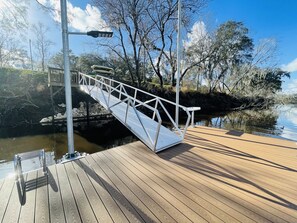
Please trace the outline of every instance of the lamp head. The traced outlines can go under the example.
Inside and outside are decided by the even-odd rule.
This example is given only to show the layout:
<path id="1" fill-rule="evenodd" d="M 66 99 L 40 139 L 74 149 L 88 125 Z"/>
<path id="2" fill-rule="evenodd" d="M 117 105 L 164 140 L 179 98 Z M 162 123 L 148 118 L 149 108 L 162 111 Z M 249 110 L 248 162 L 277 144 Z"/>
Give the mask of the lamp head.
<path id="1" fill-rule="evenodd" d="M 95 37 L 93 38 L 104 37 L 111 37 L 113 36 L 113 32 L 105 31 L 96 31 L 95 30 L 87 32 L 87 35 L 90 36 Z"/>

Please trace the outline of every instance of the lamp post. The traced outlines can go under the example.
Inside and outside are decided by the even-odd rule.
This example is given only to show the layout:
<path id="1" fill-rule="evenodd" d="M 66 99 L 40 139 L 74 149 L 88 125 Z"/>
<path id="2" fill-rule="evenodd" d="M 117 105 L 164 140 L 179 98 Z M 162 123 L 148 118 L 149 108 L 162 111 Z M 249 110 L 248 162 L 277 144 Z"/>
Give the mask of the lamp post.
<path id="1" fill-rule="evenodd" d="M 176 84 L 176 105 L 175 120 L 177 127 L 179 123 L 179 100 L 180 82 L 180 74 L 181 66 L 180 62 L 181 58 L 181 0 L 178 0 L 178 25 L 177 42 L 177 67 Z"/>
<path id="2" fill-rule="evenodd" d="M 67 130 L 68 149 L 68 153 L 62 158 L 65 160 L 71 160 L 80 157 L 80 154 L 74 150 L 73 124 L 72 105 L 71 81 L 70 71 L 69 52 L 69 34 L 86 35 L 91 36 L 95 38 L 100 37 L 112 37 L 113 32 L 95 31 L 90 31 L 85 33 L 77 32 L 68 32 L 67 9 L 66 0 L 60 0 L 61 12 L 62 39 L 63 45 L 64 72 L 65 95 L 66 103 Z"/>

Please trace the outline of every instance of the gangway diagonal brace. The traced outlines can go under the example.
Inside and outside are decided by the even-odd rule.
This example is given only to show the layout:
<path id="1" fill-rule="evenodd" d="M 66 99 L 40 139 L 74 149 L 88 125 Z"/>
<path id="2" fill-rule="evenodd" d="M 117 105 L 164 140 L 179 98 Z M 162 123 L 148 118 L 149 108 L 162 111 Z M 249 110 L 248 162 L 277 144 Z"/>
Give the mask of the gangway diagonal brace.
<path id="1" fill-rule="evenodd" d="M 165 106 L 171 106 L 176 107 L 176 103 L 170 101 L 139 89 L 107 77 L 99 76 L 101 75 L 92 76 L 81 73 L 80 72 L 78 77 L 80 89 L 88 94 L 101 104 L 104 108 L 110 111 L 113 115 L 115 117 L 151 149 L 155 152 L 159 152 L 182 142 L 190 122 L 191 116 L 190 111 L 194 111 L 193 110 L 178 104 L 180 110 L 184 111 L 186 118 L 183 128 L 178 127 Z M 160 109 L 173 128 L 166 128 L 160 114 Z M 147 112 L 143 112 L 140 107 L 145 108 Z M 142 100 L 141 95 L 147 100 Z"/>

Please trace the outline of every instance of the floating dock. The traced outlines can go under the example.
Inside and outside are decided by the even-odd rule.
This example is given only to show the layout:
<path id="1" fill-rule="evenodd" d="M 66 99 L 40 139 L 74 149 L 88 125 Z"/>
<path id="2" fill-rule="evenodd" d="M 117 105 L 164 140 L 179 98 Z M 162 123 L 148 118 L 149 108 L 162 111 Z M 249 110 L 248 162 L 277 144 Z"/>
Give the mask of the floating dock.
<path id="1" fill-rule="evenodd" d="M 24 196 L 20 196 L 18 188 L 13 178 L 7 178 L 0 181 L 0 221 L 4 223 L 14 222 L 105 222 L 227 222 L 297 222 L 297 147 L 296 142 L 258 136 L 232 131 L 204 127 L 188 128 L 184 142 L 168 150 L 155 154 L 142 143 L 137 142 L 93 154 L 76 161 L 50 166 L 48 175 L 44 176 L 41 171 L 31 172 L 25 175 L 26 189 Z"/>

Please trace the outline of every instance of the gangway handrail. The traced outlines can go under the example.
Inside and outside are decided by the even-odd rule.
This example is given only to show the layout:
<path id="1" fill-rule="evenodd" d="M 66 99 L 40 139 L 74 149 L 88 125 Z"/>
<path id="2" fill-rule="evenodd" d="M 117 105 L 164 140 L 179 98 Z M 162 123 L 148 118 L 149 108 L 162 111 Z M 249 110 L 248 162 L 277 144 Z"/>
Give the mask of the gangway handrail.
<path id="1" fill-rule="evenodd" d="M 180 129 L 175 122 L 164 105 L 165 102 L 170 104 L 176 107 L 176 103 L 152 94 L 148 92 L 142 90 L 116 80 L 99 75 L 94 76 L 96 77 L 90 76 L 79 72 L 79 84 L 87 86 L 88 91 L 90 91 L 96 87 L 102 93 L 104 102 L 108 110 L 109 110 L 116 105 L 110 105 L 110 97 L 111 93 L 116 92 L 119 94 L 118 99 L 120 100 L 117 104 L 123 103 L 127 103 L 126 116 L 130 105 L 132 107 L 144 131 L 148 138 L 153 149 L 156 150 L 157 143 L 162 122 L 162 120 L 158 108 L 159 104 L 169 119 L 174 128 L 181 140 L 184 140 L 185 134 L 190 122 L 191 116 L 189 109 L 187 107 L 180 105 L 177 106 L 182 109 L 186 112 L 187 116 L 186 123 L 183 130 Z M 156 135 L 153 140 L 150 135 L 145 128 L 143 124 L 143 120 L 141 118 L 138 114 L 136 107 L 143 106 L 152 111 L 153 115 L 152 119 L 158 118 L 157 119 Z M 138 99 L 137 98 L 138 93 L 142 93 L 148 96 L 152 97 L 152 99 L 144 101 L 144 102 Z M 127 93 L 126 89 L 132 90 L 131 95 Z M 153 108 L 149 103 L 155 102 L 155 106 Z M 109 94 L 107 99 L 103 91 Z M 132 96 L 133 91 L 134 91 L 134 95 Z"/>
<path id="2" fill-rule="evenodd" d="M 104 85 L 110 87 L 109 92 L 108 90 L 109 96 L 111 92 L 116 91 L 125 95 L 127 98 L 117 103 L 110 106 L 108 101 L 103 94 L 103 98 L 108 109 L 110 109 L 115 106 L 119 104 L 127 101 L 128 106 L 127 107 L 128 110 L 130 104 L 131 108 L 132 107 L 144 131 L 146 135 L 150 141 L 152 147 L 155 148 L 157 144 L 158 137 L 160 128 L 161 126 L 162 120 L 158 110 L 146 104 L 143 104 L 143 106 L 149 109 L 155 111 L 153 112 L 157 115 L 158 123 L 157 130 L 155 138 L 155 140 L 153 140 L 144 127 L 143 122 L 138 114 L 138 110 L 137 112 L 135 105 L 135 102 L 139 103 L 143 103 L 141 101 L 129 95 L 123 87 L 119 88 L 122 90 L 117 90 L 118 86 L 116 87 L 112 87 L 111 85 L 107 85 L 104 81 L 102 81 L 99 79 L 97 79 L 98 77 L 93 78 L 93 77 L 86 75 L 82 77 L 82 79 L 85 84 L 88 83 L 86 79 L 86 77 L 88 77 L 90 81 L 92 79 L 96 81 L 95 86 L 100 87 L 99 88 L 102 94 L 102 85 Z M 101 87 L 98 86 L 101 84 Z M 132 101 L 134 102 L 132 104 L 131 100 Z M 126 110 L 126 114 L 127 116 L 127 112 Z M 126 119 L 125 117 L 125 121 L 126 123 Z M 89 83 L 88 86 L 90 86 Z"/>

